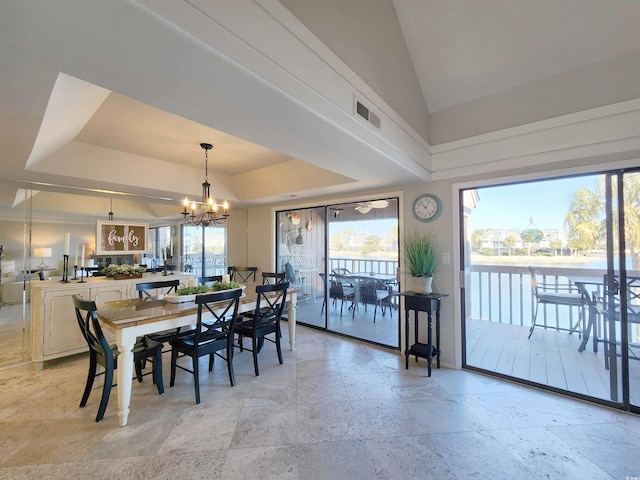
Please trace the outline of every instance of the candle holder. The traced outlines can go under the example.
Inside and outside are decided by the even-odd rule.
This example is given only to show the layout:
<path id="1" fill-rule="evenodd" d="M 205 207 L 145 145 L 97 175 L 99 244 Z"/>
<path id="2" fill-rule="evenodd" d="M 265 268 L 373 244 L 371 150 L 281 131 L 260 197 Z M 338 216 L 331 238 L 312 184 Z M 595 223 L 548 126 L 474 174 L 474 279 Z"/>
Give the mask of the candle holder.
<path id="1" fill-rule="evenodd" d="M 62 283 L 69 283 L 68 276 L 68 270 L 69 264 L 68 266 L 69 260 L 69 255 L 64 253 L 63 258 L 63 276 L 62 280 L 59 281 Z"/>
<path id="2" fill-rule="evenodd" d="M 80 270 L 81 274 L 80 279 L 78 282 L 79 283 L 86 283 L 84 279 L 85 268 L 83 267 L 81 267 Z"/>
<path id="3" fill-rule="evenodd" d="M 78 268 L 77 265 L 74 265 L 74 276 L 72 280 L 77 280 L 77 272 Z"/>

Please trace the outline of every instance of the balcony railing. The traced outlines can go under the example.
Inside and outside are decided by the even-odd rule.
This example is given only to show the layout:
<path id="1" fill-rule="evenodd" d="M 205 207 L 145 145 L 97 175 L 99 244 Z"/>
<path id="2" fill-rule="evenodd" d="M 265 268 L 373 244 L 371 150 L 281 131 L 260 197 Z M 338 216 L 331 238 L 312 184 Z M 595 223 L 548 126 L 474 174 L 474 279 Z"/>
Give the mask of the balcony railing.
<path id="1" fill-rule="evenodd" d="M 468 309 L 467 314 L 474 319 L 525 326 L 530 326 L 535 312 L 535 300 L 528 267 L 520 266 L 475 264 L 470 267 L 466 283 L 467 287 Z M 590 269 L 558 267 L 534 267 L 539 282 L 557 286 L 568 287 L 576 293 L 580 293 L 568 278 L 572 275 L 602 277 L 605 271 L 601 269 Z M 538 322 L 553 328 L 566 328 L 574 323 L 579 314 L 579 308 L 553 305 L 539 305 Z"/>
<path id="2" fill-rule="evenodd" d="M 337 268 L 346 268 L 351 272 L 355 272 L 383 274 L 397 274 L 398 265 L 398 261 L 390 260 L 367 259 L 357 258 L 343 258 L 333 257 L 329 259 L 329 266 L 330 270 Z"/>

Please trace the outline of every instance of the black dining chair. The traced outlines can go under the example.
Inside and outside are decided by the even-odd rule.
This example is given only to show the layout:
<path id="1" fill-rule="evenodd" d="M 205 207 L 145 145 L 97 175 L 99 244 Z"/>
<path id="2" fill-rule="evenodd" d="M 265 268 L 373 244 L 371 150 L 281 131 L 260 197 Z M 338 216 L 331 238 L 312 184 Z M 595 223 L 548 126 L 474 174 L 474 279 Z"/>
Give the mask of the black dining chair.
<path id="1" fill-rule="evenodd" d="M 258 269 L 257 267 L 245 267 L 230 266 L 228 269 L 228 273 L 230 276 L 230 280 L 240 283 L 256 282 L 256 277 Z"/>
<path id="2" fill-rule="evenodd" d="M 217 282 L 222 282 L 222 275 L 215 275 L 211 276 L 208 276 L 198 277 L 198 283 L 201 285 Z"/>
<path id="3" fill-rule="evenodd" d="M 139 298 L 149 298 L 157 296 L 176 292 L 180 284 L 180 280 L 168 280 L 164 281 L 155 281 L 136 284 L 136 288 Z M 180 333 L 182 329 L 180 328 L 171 329 L 147 334 L 145 337 L 157 342 L 164 344 L 169 342 L 177 337 Z M 144 367 L 144 362 L 141 363 Z"/>
<path id="4" fill-rule="evenodd" d="M 198 306 L 196 328 L 191 335 L 181 337 L 171 341 L 172 349 L 170 387 L 174 387 L 177 368 L 193 374 L 196 403 L 200 404 L 199 357 L 209 355 L 209 373 L 213 370 L 215 355 L 226 361 L 231 386 L 235 386 L 235 378 L 233 368 L 234 334 L 234 326 L 238 313 L 239 299 L 242 293 L 242 289 L 236 289 L 197 295 L 195 301 Z M 192 369 L 178 365 L 178 359 L 188 355 L 192 360 Z M 221 350 L 226 350 L 225 355 L 219 354 Z"/>
<path id="5" fill-rule="evenodd" d="M 255 309 L 253 314 L 253 318 L 244 320 L 243 322 L 236 325 L 235 331 L 239 336 L 238 346 L 241 351 L 244 350 L 243 337 L 251 338 L 252 344 L 251 349 L 253 356 L 255 375 L 259 376 L 258 358 L 257 356 L 263 345 L 265 340 L 275 344 L 277 352 L 279 363 L 283 365 L 283 360 L 280 341 L 281 335 L 280 323 L 286 302 L 287 290 L 290 287 L 288 282 L 278 284 L 256 286 L 256 292 L 257 296 Z M 275 335 L 273 339 L 266 336 L 271 334 Z"/>
<path id="6" fill-rule="evenodd" d="M 285 272 L 261 272 L 262 280 L 263 285 L 270 284 L 276 284 L 281 283 L 285 281 L 285 276 L 286 276 Z"/>
<path id="7" fill-rule="evenodd" d="M 180 280 L 168 280 L 166 281 L 157 281 L 141 283 L 136 284 L 136 290 L 138 293 L 139 298 L 150 297 L 165 294 L 171 293 L 176 291 L 180 284 Z"/>
<path id="8" fill-rule="evenodd" d="M 96 376 L 104 375 L 104 384 L 99 408 L 95 421 L 99 422 L 103 419 L 109 399 L 113 382 L 114 372 L 117 367 L 117 357 L 119 353 L 116 346 L 108 344 L 97 317 L 97 308 L 94 301 L 84 300 L 78 295 L 73 295 L 72 299 L 78 324 L 89 348 L 89 369 L 84 392 L 80 404 L 81 408 L 86 406 Z M 134 361 L 137 379 L 140 383 L 144 375 L 152 374 L 159 394 L 164 392 L 162 373 L 162 344 L 147 338 L 143 337 L 137 339 L 133 349 Z M 142 374 L 142 361 L 150 358 L 153 366 L 151 373 Z M 97 373 L 97 364 L 104 368 L 103 372 Z"/>

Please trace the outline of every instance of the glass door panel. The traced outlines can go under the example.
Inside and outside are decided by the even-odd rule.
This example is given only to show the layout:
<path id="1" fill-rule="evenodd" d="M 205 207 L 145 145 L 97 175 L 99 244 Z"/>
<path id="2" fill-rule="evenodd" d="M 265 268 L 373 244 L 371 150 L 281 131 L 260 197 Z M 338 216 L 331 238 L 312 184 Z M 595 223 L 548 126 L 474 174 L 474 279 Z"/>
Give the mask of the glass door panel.
<path id="1" fill-rule="evenodd" d="M 619 388 L 620 399 L 632 409 L 637 411 L 640 407 L 640 172 L 625 172 L 618 175 L 616 179 L 621 186 L 619 194 L 623 208 L 621 219 L 623 226 L 623 241 L 624 248 L 620 249 L 620 264 L 625 266 L 623 274 L 625 288 L 621 286 L 618 291 L 620 305 L 626 305 L 625 309 L 620 309 L 618 318 L 613 314 L 608 317 L 615 322 L 615 328 L 610 329 L 609 338 L 612 349 L 611 356 L 611 362 L 615 357 L 618 361 L 619 373 L 618 378 L 623 388 Z"/>
<path id="2" fill-rule="evenodd" d="M 604 323 L 602 307 L 606 275 L 616 275 L 618 249 L 612 234 L 617 224 L 613 222 L 617 208 L 607 187 L 607 178 L 603 175 L 588 175 L 508 185 L 485 187 L 462 191 L 461 213 L 464 244 L 462 268 L 464 273 L 463 304 L 465 315 L 463 345 L 465 366 L 494 373 L 608 402 L 619 402 L 619 358 L 612 369 L 607 365 L 602 331 Z"/>
<path id="3" fill-rule="evenodd" d="M 313 208 L 290 210 L 277 213 L 277 271 L 284 272 L 286 280 L 294 287 L 300 289 L 298 299 L 297 322 L 320 328 L 327 328 L 324 315 L 324 294 L 325 224 L 324 207 Z"/>
<path id="4" fill-rule="evenodd" d="M 327 329 L 388 347 L 399 348 L 399 317 L 397 297 L 398 289 L 397 274 L 399 262 L 398 221 L 398 198 L 390 198 L 361 202 L 333 205 L 328 208 L 328 272 L 327 281 L 329 285 L 328 316 Z"/>

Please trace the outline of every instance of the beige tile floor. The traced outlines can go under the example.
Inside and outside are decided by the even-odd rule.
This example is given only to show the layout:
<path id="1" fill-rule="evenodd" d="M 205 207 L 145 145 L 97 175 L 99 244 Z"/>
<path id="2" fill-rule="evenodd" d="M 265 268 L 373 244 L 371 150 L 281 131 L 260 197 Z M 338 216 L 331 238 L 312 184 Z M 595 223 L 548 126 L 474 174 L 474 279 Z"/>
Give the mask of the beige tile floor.
<path id="1" fill-rule="evenodd" d="M 452 479 L 475 478 L 506 479 L 623 479 L 640 476 L 640 417 L 463 371 L 439 369 L 428 379 L 423 360 L 406 370 L 399 354 L 299 327 L 296 352 L 284 350 L 284 365 L 278 364 L 273 346 L 267 344 L 260 355 L 261 376 L 254 377 L 250 352 L 237 353 L 235 360 L 237 386 L 230 388 L 224 362 L 218 362 L 213 373 L 201 373 L 202 403 L 195 406 L 191 375 L 179 371 L 176 387 L 168 389 L 168 355 L 165 361 L 166 394 L 159 396 L 147 376 L 143 384 L 134 383 L 130 425 L 119 428 L 115 388 L 104 421 L 94 423 L 100 392 L 95 389 L 86 408 L 78 408 L 86 373 L 87 357 L 83 355 L 46 365 L 40 372 L 29 366 L 0 370 L 0 479 L 80 479 L 182 479 Z M 288 346 L 285 327 L 283 342 Z"/>

